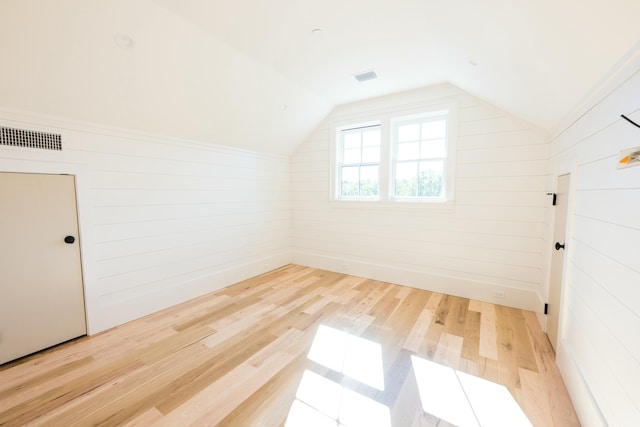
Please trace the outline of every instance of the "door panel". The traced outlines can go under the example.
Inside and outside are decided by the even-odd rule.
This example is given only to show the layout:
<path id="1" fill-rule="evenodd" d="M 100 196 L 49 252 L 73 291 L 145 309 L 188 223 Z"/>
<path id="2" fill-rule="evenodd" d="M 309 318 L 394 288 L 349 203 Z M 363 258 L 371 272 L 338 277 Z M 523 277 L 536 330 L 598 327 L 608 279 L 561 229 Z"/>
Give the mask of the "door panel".
<path id="1" fill-rule="evenodd" d="M 568 197 L 570 185 L 570 174 L 558 176 L 556 203 L 556 207 L 554 229 L 552 254 L 548 313 L 547 322 L 547 334 L 555 350 L 557 346 L 559 321 L 561 304 L 561 295 L 563 275 L 564 255 L 566 242 L 565 241 L 568 206 Z"/>
<path id="2" fill-rule="evenodd" d="M 81 270 L 74 176 L 58 175 L 0 173 L 0 364 L 76 337 L 86 334 L 85 312 Z M 76 240 L 71 244 L 65 242 L 65 236 L 73 236 Z"/>

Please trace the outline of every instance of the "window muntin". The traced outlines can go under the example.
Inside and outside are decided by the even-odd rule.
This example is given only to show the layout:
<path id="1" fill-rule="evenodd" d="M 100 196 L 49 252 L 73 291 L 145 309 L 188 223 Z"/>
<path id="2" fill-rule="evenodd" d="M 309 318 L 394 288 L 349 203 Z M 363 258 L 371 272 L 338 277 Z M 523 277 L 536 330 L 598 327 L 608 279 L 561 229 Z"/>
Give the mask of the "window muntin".
<path id="1" fill-rule="evenodd" d="M 378 198 L 380 192 L 379 175 L 381 152 L 381 128 L 380 124 L 347 128 L 339 130 L 339 141 L 338 184 L 339 198 Z"/>
<path id="2" fill-rule="evenodd" d="M 394 122 L 393 127 L 392 142 L 394 154 L 393 169 L 393 197 L 400 199 L 444 199 L 446 194 L 447 132 L 447 112 L 444 111 L 413 119 L 399 119 Z"/>

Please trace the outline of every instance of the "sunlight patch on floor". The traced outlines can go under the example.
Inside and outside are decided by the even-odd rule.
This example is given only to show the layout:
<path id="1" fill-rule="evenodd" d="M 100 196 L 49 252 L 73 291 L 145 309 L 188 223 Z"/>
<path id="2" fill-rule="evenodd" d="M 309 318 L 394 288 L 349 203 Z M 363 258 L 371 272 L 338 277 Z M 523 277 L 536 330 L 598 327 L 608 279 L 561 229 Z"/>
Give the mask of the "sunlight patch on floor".
<path id="1" fill-rule="evenodd" d="M 390 412 L 388 407 L 312 372 L 307 370 L 304 373 L 296 394 L 296 399 L 292 405 L 285 426 L 290 427 L 327 426 L 362 427 L 391 427 Z"/>
<path id="2" fill-rule="evenodd" d="M 411 361 L 420 401 L 424 412 L 461 427 L 501 427 L 523 427 L 532 425 L 506 387 L 413 355 Z M 305 370 L 300 382 L 286 422 L 285 427 L 392 427 L 390 407 L 354 391 L 353 385 L 344 385 L 309 370 Z M 384 391 L 384 374 L 381 345 L 324 325 L 320 324 L 307 358 L 322 366 L 380 391 Z"/>
<path id="3" fill-rule="evenodd" d="M 416 356 L 411 356 L 419 393 L 424 411 L 453 424 L 463 427 L 470 426 L 513 427 L 528 426 L 532 425 L 524 413 L 506 387 L 489 381 Z"/>
<path id="4" fill-rule="evenodd" d="M 308 358 L 313 361 L 358 381 L 382 391 L 384 387 L 384 381 L 381 345 L 372 341 L 364 339 L 330 327 L 320 325 L 311 347 Z"/>
<path id="5" fill-rule="evenodd" d="M 391 427 L 390 411 L 388 407 L 329 379 L 306 369 L 303 374 L 286 422 L 285 427 L 331 426 L 336 427 Z M 317 332 L 308 355 L 309 359 L 323 366 L 373 388 L 384 391 L 384 378 L 381 345 L 376 343 L 321 324 Z"/>

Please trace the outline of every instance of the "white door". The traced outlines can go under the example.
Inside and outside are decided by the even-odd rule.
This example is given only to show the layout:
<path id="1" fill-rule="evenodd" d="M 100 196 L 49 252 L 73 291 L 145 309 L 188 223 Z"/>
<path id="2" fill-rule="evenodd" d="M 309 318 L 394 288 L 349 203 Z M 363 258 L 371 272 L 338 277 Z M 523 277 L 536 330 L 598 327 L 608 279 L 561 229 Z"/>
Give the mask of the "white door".
<path id="1" fill-rule="evenodd" d="M 63 175 L 0 173 L 0 364 L 85 334 L 86 327 L 79 244 L 74 177 Z"/>
<path id="2" fill-rule="evenodd" d="M 555 350 L 557 346 L 561 293 L 562 287 L 566 229 L 568 206 L 568 196 L 570 185 L 570 174 L 558 176 L 556 199 L 555 216 L 551 265 L 550 287 L 548 307 L 547 330 L 547 334 Z"/>

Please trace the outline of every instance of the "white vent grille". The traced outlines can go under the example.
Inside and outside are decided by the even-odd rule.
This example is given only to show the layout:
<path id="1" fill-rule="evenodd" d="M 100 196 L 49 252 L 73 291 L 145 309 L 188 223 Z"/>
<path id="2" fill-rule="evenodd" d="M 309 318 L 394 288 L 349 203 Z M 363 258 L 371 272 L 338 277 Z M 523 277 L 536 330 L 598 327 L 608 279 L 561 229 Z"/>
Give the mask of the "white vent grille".
<path id="1" fill-rule="evenodd" d="M 18 147 L 33 148 L 49 150 L 62 151 L 62 142 L 61 135 L 49 133 L 4 127 L 0 127 L 0 145 Z"/>

